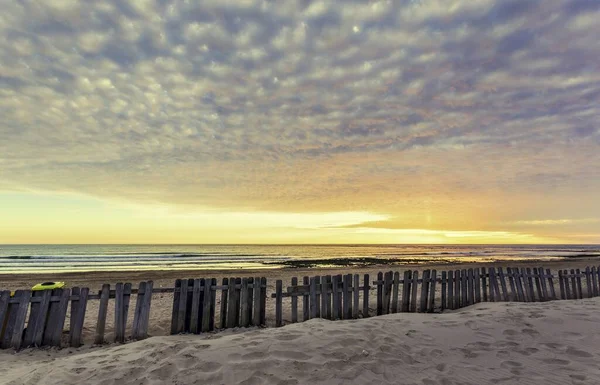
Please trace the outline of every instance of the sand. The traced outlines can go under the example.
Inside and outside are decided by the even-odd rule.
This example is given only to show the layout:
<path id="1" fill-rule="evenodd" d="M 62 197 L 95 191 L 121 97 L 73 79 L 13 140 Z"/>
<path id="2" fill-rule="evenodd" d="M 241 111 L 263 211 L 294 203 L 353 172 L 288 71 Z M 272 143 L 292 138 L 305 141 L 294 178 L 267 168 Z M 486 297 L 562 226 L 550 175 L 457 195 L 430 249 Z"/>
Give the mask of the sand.
<path id="1" fill-rule="evenodd" d="M 215 277 L 220 282 L 223 277 L 264 276 L 268 281 L 266 309 L 267 325 L 274 326 L 275 302 L 270 296 L 275 290 L 276 279 L 283 279 L 284 288 L 291 283 L 291 277 L 352 273 L 361 275 L 361 285 L 363 274 L 368 273 L 371 281 L 375 280 L 379 271 L 395 271 L 433 269 L 441 270 L 458 269 L 484 266 L 481 264 L 463 264 L 459 265 L 434 265 L 378 266 L 346 268 L 295 269 L 291 268 L 286 269 L 222 271 L 213 270 L 207 271 L 163 271 L 137 272 L 106 272 L 53 275 L 0 275 L 0 290 L 9 289 L 30 288 L 33 284 L 47 280 L 54 281 L 58 280 L 67 282 L 67 286 L 87 286 L 93 291 L 99 290 L 104 282 L 113 285 L 118 282 L 132 282 L 134 289 L 141 280 L 154 280 L 154 287 L 173 287 L 176 278 L 188 278 Z M 154 294 L 150 313 L 149 336 L 165 336 L 169 334 L 173 299 L 172 294 Z M 83 342 L 88 345 L 93 342 L 97 320 L 99 300 L 89 300 L 83 330 Z M 553 270 L 571 268 L 582 268 L 598 264 L 598 259 L 574 259 L 560 262 L 544 262 L 543 266 Z M 114 310 L 114 300 L 110 301 L 108 309 L 105 338 L 108 342 L 113 340 Z M 485 266 L 500 266 L 537 267 L 541 263 L 531 264 L 524 262 L 510 262 L 512 263 L 490 264 Z M 289 298 L 283 300 L 283 316 L 285 323 L 291 320 Z M 375 314 L 376 290 L 371 290 L 370 296 L 371 314 Z M 134 312 L 132 307 L 129 315 L 126 334 L 130 335 Z M 69 327 L 70 309 L 68 309 L 65 330 Z M 437 285 L 437 297 L 439 302 L 441 285 Z M 132 295 L 131 302 L 133 307 L 136 302 L 136 297 Z M 217 295 L 217 310 L 220 306 L 220 295 Z M 362 292 L 359 298 L 362 304 Z M 64 335 L 65 344 L 68 336 Z"/>
<path id="2" fill-rule="evenodd" d="M 423 385 L 494 384 L 597 384 L 600 377 L 600 298 L 584 300 L 537 303 L 481 303 L 458 311 L 439 314 L 397 314 L 365 319 L 332 322 L 320 319 L 278 328 L 232 330 L 217 334 L 201 336 L 162 336 L 128 344 L 103 347 L 54 350 L 25 350 L 18 353 L 0 352 L 0 382 L 7 385 L 30 384 L 84 384 L 95 385 L 128 384 L 415 384 Z"/>

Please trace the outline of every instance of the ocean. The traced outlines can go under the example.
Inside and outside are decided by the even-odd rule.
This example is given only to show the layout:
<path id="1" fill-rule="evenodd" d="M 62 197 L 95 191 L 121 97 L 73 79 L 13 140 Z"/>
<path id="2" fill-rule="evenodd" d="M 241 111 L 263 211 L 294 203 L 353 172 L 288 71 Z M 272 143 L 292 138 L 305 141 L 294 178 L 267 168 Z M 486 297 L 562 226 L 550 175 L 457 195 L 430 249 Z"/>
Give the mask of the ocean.
<path id="1" fill-rule="evenodd" d="M 363 265 L 391 262 L 396 263 L 436 264 L 470 262 L 518 261 L 549 261 L 588 257 L 600 257 L 600 245 L 164 245 L 0 245 L 0 274 L 14 274 L 44 272 L 71 272 L 218 269 L 263 269 L 289 267 L 309 267 Z"/>

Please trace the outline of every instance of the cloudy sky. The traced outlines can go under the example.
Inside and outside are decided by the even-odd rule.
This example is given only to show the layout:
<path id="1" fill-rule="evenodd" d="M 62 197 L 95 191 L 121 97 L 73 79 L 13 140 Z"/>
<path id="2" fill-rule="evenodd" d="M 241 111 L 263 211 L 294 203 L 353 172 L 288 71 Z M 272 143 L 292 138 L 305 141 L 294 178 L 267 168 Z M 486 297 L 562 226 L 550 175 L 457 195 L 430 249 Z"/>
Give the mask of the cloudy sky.
<path id="1" fill-rule="evenodd" d="M 283 0 L 123 1 L 27 0 L 3 2 L 0 26 L 0 243 L 33 243 L 173 242 L 182 243 L 458 243 L 600 243 L 600 3 L 596 0 L 433 0 L 337 1 Z"/>

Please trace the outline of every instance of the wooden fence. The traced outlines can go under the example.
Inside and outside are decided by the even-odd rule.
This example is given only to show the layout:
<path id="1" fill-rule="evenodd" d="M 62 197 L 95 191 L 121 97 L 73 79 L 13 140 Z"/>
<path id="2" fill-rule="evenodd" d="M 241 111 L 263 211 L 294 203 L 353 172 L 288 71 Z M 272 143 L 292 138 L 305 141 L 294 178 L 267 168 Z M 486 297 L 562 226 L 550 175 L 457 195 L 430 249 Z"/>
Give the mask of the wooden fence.
<path id="1" fill-rule="evenodd" d="M 378 273 L 377 279 L 370 283 L 369 274 L 362 276 L 350 274 L 346 275 L 303 277 L 301 284 L 297 277 L 291 278 L 291 285 L 284 290 L 282 280 L 276 281 L 276 291 L 271 295 L 275 300 L 275 326 L 284 325 L 284 298 L 289 300 L 289 323 L 299 322 L 298 300 L 302 299 L 302 321 L 314 318 L 324 318 L 329 320 L 364 318 L 374 315 L 381 315 L 400 312 L 440 312 L 447 309 L 454 310 L 481 302 L 511 301 L 530 302 L 564 299 L 579 299 L 599 296 L 600 268 L 588 267 L 583 271 L 576 269 L 558 271 L 558 276 L 553 275 L 549 269 L 537 268 L 499 268 L 489 267 L 446 271 L 424 270 L 419 278 L 419 271 L 411 271 Z M 372 288 L 376 291 L 375 308 L 370 307 Z M 560 290 L 560 297 L 557 296 L 555 285 L 556 279 Z"/>
<path id="2" fill-rule="evenodd" d="M 267 281 L 265 277 L 233 278 L 223 278 L 220 285 L 216 279 L 177 279 L 173 288 L 154 288 L 152 281 L 141 282 L 135 290 L 130 283 L 118 283 L 113 289 L 106 283 L 98 293 L 90 293 L 88 288 L 57 289 L 41 291 L 19 290 L 11 297 L 10 291 L 0 291 L 0 349 L 47 346 L 81 346 L 88 301 L 99 300 L 95 326 L 94 344 L 104 344 L 109 301 L 113 298 L 114 314 L 113 334 L 115 342 L 125 342 L 128 338 L 139 340 L 148 337 L 152 297 L 154 293 L 173 293 L 173 303 L 170 334 L 208 332 L 220 329 L 254 326 L 266 326 Z M 357 318 L 401 312 L 438 312 L 448 309 L 454 310 L 480 302 L 511 301 L 529 302 L 562 299 L 580 299 L 598 296 L 600 291 L 600 268 L 560 270 L 556 276 L 547 268 L 499 268 L 489 267 L 446 271 L 424 270 L 419 277 L 419 271 L 379 272 L 375 281 L 371 281 L 368 273 L 362 276 L 357 274 L 317 276 L 291 279 L 291 284 L 284 289 L 282 280 L 276 280 L 275 292 L 271 296 L 275 301 L 275 326 L 321 317 L 332 320 Z M 127 323 L 132 294 L 136 297 L 132 323 L 128 330 Z M 289 315 L 284 321 L 284 299 L 289 306 Z M 68 316 L 69 320 L 68 334 L 63 330 Z M 299 298 L 302 302 L 301 316 L 299 312 Z"/>

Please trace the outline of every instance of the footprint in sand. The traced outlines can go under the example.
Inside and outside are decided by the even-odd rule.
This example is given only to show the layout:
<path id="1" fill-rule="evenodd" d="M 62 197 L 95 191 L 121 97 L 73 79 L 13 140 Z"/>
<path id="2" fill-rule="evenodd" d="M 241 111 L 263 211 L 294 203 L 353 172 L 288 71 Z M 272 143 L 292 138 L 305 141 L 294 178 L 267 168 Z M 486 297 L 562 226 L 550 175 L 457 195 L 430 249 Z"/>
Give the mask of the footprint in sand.
<path id="1" fill-rule="evenodd" d="M 589 358 L 594 356 L 590 353 L 582 350 L 580 350 L 570 347 L 568 347 L 566 351 L 566 354 L 572 356 L 582 358 Z"/>
<path id="2" fill-rule="evenodd" d="M 511 336 L 515 336 L 519 334 L 519 332 L 515 330 L 509 329 L 507 329 L 503 331 L 503 335 Z"/>
<path id="3" fill-rule="evenodd" d="M 552 358 L 550 359 L 543 359 L 542 362 L 552 365 L 565 365 L 565 366 L 570 364 L 570 361 L 566 360 Z"/>
<path id="4" fill-rule="evenodd" d="M 522 366 L 524 365 L 520 363 L 515 361 L 503 361 L 502 363 L 501 361 L 500 367 L 506 369 L 512 369 L 524 367 Z"/>

